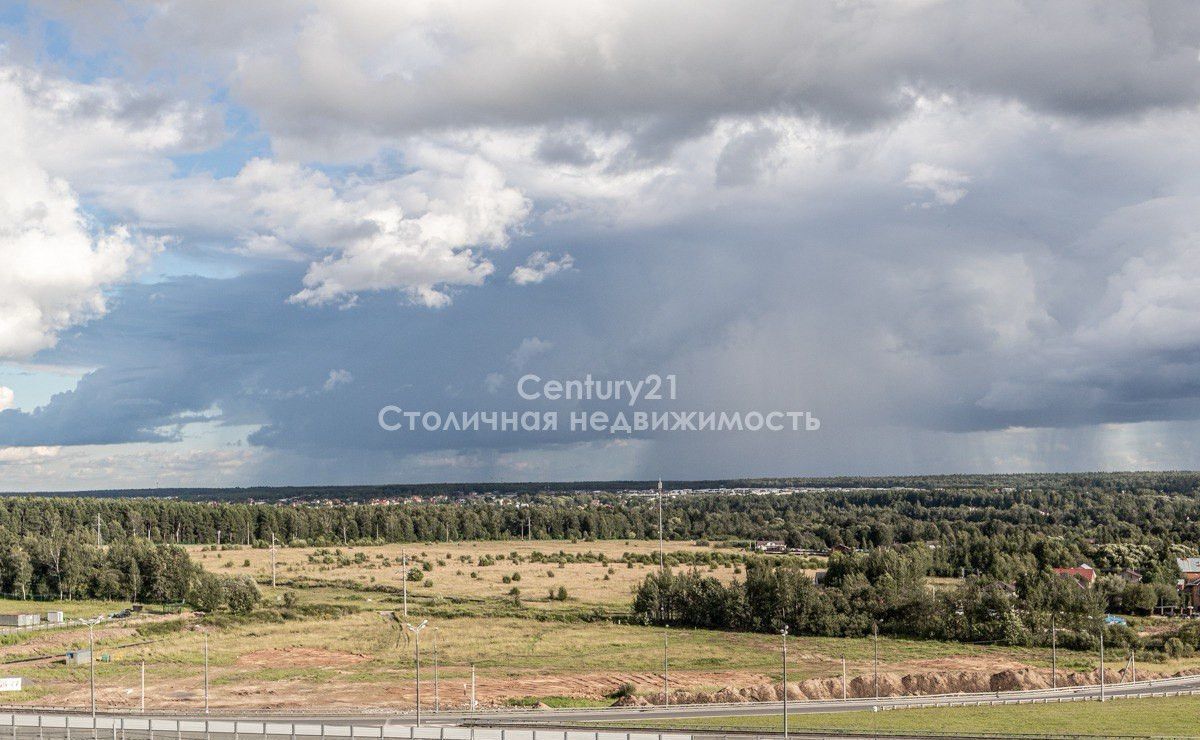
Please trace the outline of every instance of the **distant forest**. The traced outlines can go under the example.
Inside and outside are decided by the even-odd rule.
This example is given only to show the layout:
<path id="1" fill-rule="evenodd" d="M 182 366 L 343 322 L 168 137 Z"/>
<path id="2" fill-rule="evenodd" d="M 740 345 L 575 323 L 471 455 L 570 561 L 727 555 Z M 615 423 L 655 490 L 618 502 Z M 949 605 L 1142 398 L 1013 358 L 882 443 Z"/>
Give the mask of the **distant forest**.
<path id="1" fill-rule="evenodd" d="M 1013 488 L 1046 490 L 1083 489 L 1114 491 L 1140 490 L 1167 493 L 1195 493 L 1200 491 L 1200 472 L 1172 471 L 1166 472 L 984 474 L 908 476 L 780 477 L 771 478 L 663 481 L 665 490 L 760 488 L 909 488 L 921 490 Z M 190 501 L 259 502 L 332 500 L 363 503 L 376 499 L 419 497 L 486 495 L 511 496 L 581 492 L 611 492 L 652 489 L 658 481 L 617 480 L 607 481 L 402 484 L 341 486 L 119 489 L 37 494 L 31 495 L 59 497 L 118 498 L 166 498 Z"/>
<path id="2" fill-rule="evenodd" d="M 830 562 L 821 584 L 814 583 L 807 558 L 750 557 L 743 577 L 727 585 L 678 558 L 668 557 L 669 572 L 648 576 L 630 609 L 634 617 L 649 623 L 769 632 L 786 623 L 807 634 L 862 635 L 877 622 L 884 633 L 972 641 L 1041 644 L 1056 614 L 1070 644 L 1089 646 L 1105 613 L 1140 614 L 1179 603 L 1177 557 L 1200 554 L 1200 473 L 1124 473 L 1120 474 L 798 479 L 664 483 L 667 489 L 692 491 L 663 497 L 664 530 L 668 540 L 745 546 L 758 539 L 778 540 L 793 548 L 817 551 L 843 546 Z M 658 500 L 645 492 L 650 482 L 613 482 L 602 484 L 490 484 L 478 490 L 456 485 L 201 491 L 89 495 L 0 497 L 0 589 L 20 595 L 83 595 L 189 601 L 206 609 L 250 610 L 259 597 L 254 583 L 202 574 L 177 544 L 318 546 L 437 541 L 529 539 L 652 539 L 658 536 Z M 1200 628 L 1164 634 L 1148 647 L 1178 656 L 1200 648 Z M 1051 568 L 1092 563 L 1103 574 L 1089 590 L 1052 573 Z M 1141 644 L 1132 629 L 1106 627 L 1115 644 Z M 923 588 L 927 576 L 967 577 L 952 587 Z M 797 489 L 781 493 L 740 493 L 721 487 Z M 237 497 L 270 500 L 276 503 L 239 503 Z M 383 505 L 357 505 L 373 498 L 393 501 Z"/>
<path id="3" fill-rule="evenodd" d="M 831 487 L 816 487 L 813 481 L 754 481 L 759 487 L 803 483 L 812 489 L 779 495 L 754 495 L 720 492 L 665 497 L 665 535 L 673 541 L 778 539 L 795 548 L 825 549 L 839 544 L 862 549 L 920 543 L 932 546 L 931 575 L 983 574 L 1009 579 L 1032 566 L 1075 565 L 1087 558 L 1101 568 L 1149 568 L 1177 554 L 1195 554 L 1200 547 L 1200 475 L 1189 473 L 1133 473 L 1086 476 L 965 476 L 855 480 L 879 488 L 853 489 L 849 479 L 829 479 Z M 624 539 L 657 537 L 657 507 L 654 497 L 600 492 L 549 492 L 540 484 L 536 490 L 515 491 L 505 498 L 457 496 L 441 502 L 415 502 L 378 506 L 318 506 L 186 501 L 157 498 L 0 497 L 0 538 L 19 534 L 51 537 L 70 532 L 94 541 L 97 519 L 102 543 L 138 537 L 169 544 L 224 542 L 265 546 L 274 539 L 284 545 L 508 539 Z M 919 486 L 933 480 L 955 483 L 952 487 Z M 390 488 L 363 489 L 383 498 Z M 440 488 L 421 487 L 427 497 Z M 909 486 L 890 489 L 885 483 Z M 992 486 L 974 485 L 986 479 Z"/>

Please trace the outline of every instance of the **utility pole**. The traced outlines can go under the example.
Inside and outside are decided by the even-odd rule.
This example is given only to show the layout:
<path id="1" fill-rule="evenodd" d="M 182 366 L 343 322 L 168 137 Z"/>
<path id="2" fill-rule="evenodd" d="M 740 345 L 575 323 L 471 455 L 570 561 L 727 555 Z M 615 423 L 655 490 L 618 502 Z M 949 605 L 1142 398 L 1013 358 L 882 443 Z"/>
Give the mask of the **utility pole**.
<path id="1" fill-rule="evenodd" d="M 440 713 L 439 673 L 438 668 L 438 639 L 441 628 L 435 627 L 433 630 L 433 660 L 434 680 L 435 702 L 435 713 Z"/>
<path id="2" fill-rule="evenodd" d="M 204 639 L 204 711 L 206 715 L 209 713 L 209 647 L 208 634 L 205 632 Z"/>
<path id="3" fill-rule="evenodd" d="M 876 620 L 873 624 L 874 665 L 874 695 L 877 700 L 879 697 L 879 657 L 878 634 L 878 624 Z"/>
<path id="4" fill-rule="evenodd" d="M 221 536 L 222 534 L 221 529 L 218 528 L 217 531 L 217 542 L 216 542 L 218 549 L 220 548 L 221 544 Z"/>
<path id="5" fill-rule="evenodd" d="M 143 713 L 145 712 L 145 662 L 144 658 L 141 662 L 140 679 L 140 691 L 141 695 L 140 700 L 140 708 Z"/>
<path id="6" fill-rule="evenodd" d="M 1057 689 L 1057 655 L 1056 632 L 1056 626 L 1052 617 L 1051 631 L 1052 639 L 1052 689 Z"/>
<path id="7" fill-rule="evenodd" d="M 272 587 L 276 588 L 276 540 L 274 532 L 272 530 L 272 543 L 270 548 L 271 566 Z"/>
<path id="8" fill-rule="evenodd" d="M 668 634 L 669 625 L 664 625 L 663 636 L 663 665 L 664 705 L 670 707 L 669 680 L 669 662 L 668 658 L 669 638 L 669 632 Z"/>
<path id="9" fill-rule="evenodd" d="M 420 624 L 415 626 L 406 622 L 404 626 L 412 632 L 414 636 L 415 683 L 416 691 L 416 726 L 421 727 L 421 709 L 420 686 L 420 661 L 419 638 L 420 632 L 427 626 L 428 620 L 423 620 Z"/>
<path id="10" fill-rule="evenodd" d="M 470 703 L 471 711 L 474 712 L 477 706 L 476 697 L 476 671 L 475 664 L 471 663 L 471 686 Z"/>
<path id="11" fill-rule="evenodd" d="M 664 543 L 663 545 L 664 535 L 663 512 L 663 484 L 661 479 L 659 479 L 657 488 L 658 508 L 659 540 L 659 550 L 660 572 L 665 574 Z"/>
<path id="12" fill-rule="evenodd" d="M 783 722 L 784 740 L 788 740 L 789 735 L 788 714 L 788 697 L 787 674 L 787 645 L 788 625 L 785 624 L 781 630 L 782 644 L 782 688 L 783 710 Z"/>
<path id="13" fill-rule="evenodd" d="M 94 622 L 89 622 L 89 680 L 90 708 L 93 721 L 93 727 L 95 726 L 94 722 L 96 715 L 95 676 L 94 666 L 95 660 L 94 649 Z"/>
<path id="14" fill-rule="evenodd" d="M 1105 667 L 1104 630 L 1103 621 L 1101 621 L 1100 630 L 1100 701 L 1105 702 Z"/>
<path id="15" fill-rule="evenodd" d="M 1132 682 L 1137 683 L 1136 662 L 1136 651 L 1131 648 L 1130 657 L 1130 664 L 1132 676 L 1131 675 Z"/>
<path id="16" fill-rule="evenodd" d="M 97 547 L 101 547 L 101 520 L 99 512 L 97 512 L 96 517 L 96 543 Z"/>
<path id="17" fill-rule="evenodd" d="M 847 666 L 844 652 L 841 659 L 842 669 L 842 700 L 846 701 L 848 697 L 847 694 Z"/>

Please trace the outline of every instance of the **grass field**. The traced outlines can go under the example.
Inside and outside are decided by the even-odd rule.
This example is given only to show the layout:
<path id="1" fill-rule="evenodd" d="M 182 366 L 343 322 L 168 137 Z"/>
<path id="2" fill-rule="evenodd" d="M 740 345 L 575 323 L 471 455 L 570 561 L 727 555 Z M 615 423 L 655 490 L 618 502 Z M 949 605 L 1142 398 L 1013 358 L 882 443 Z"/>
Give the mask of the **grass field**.
<path id="1" fill-rule="evenodd" d="M 893 710 L 881 712 L 858 711 L 832 714 L 797 714 L 789 716 L 789 728 L 793 730 L 817 730 L 880 733 L 933 733 L 1058 735 L 1192 737 L 1200 736 L 1200 697 L 1178 697 L 1079 703 Z M 652 727 L 673 727 L 693 729 L 744 729 L 782 732 L 782 717 L 755 717 L 719 717 L 668 723 L 646 723 Z"/>
<path id="2" fill-rule="evenodd" d="M 422 581 L 408 583 L 410 601 L 427 601 L 439 598 L 473 601 L 505 599 L 513 588 L 518 588 L 525 602 L 558 611 L 563 606 L 547 596 L 563 586 L 572 604 L 626 610 L 644 576 L 657 568 L 657 542 L 629 540 L 581 542 L 518 540 L 331 548 L 279 548 L 275 554 L 278 583 L 321 583 L 365 590 L 400 589 L 403 584 L 403 557 L 407 554 L 410 568 L 422 568 Z M 261 549 L 213 550 L 191 546 L 191 556 L 205 568 L 226 575 L 249 575 L 262 582 L 270 582 L 271 552 Z M 743 551 L 669 542 L 665 546 L 666 553 L 687 556 L 718 554 L 730 559 L 744 555 Z M 728 583 L 741 570 L 740 563 L 730 562 L 701 568 Z M 627 553 L 633 555 L 632 562 L 621 562 Z"/>
<path id="3" fill-rule="evenodd" d="M 474 664 L 480 701 L 487 705 L 514 703 L 597 703 L 626 683 L 646 695 L 660 690 L 664 630 L 623 623 L 635 587 L 655 566 L 657 542 L 613 541 L 609 542 L 490 542 L 416 545 L 406 549 L 424 579 L 409 585 L 409 618 L 431 622 L 422 637 L 423 699 L 431 706 L 435 640 L 442 706 L 464 706 Z M 400 546 L 355 548 L 282 548 L 276 552 L 279 587 L 264 586 L 264 607 L 250 617 L 149 616 L 143 623 L 111 622 L 97 627 L 97 696 L 101 707 L 136 706 L 140 666 L 145 660 L 149 708 L 194 708 L 202 702 L 204 640 L 209 635 L 212 707 L 325 707 L 362 705 L 365 695 L 373 706 L 409 708 L 413 700 L 413 646 L 387 612 L 402 612 Z M 672 689 L 696 692 L 774 686 L 780 678 L 778 636 L 673 629 L 668 632 Z M 23 676 L 29 689 L 9 700 L 83 707 L 88 695 L 86 668 L 68 668 L 60 660 L 67 649 L 86 645 L 87 629 L 71 628 L 0 636 L 0 657 L 6 675 Z M 903 675 L 1049 666 L 1048 650 L 881 638 L 881 672 Z M 795 637 L 789 643 L 789 680 L 840 676 L 843 654 L 851 677 L 870 673 L 873 650 L 869 639 Z M 196 562 L 222 575 L 248 574 L 270 584 L 270 552 L 250 549 L 222 550 L 192 548 Z M 683 554 L 719 553 L 722 561 L 712 572 L 725 580 L 737 577 L 736 552 L 668 542 L 667 551 Z M 126 606 L 108 602 L 36 602 L 37 611 L 61 608 L 70 616 L 93 616 Z M 1065 671 L 1094 669 L 1094 656 L 1061 650 L 1058 663 Z M 1196 658 L 1191 663 L 1139 664 L 1145 672 L 1171 672 L 1200 663 Z M 25 611 L 35 602 L 3 602 L 0 610 Z M 567 601 L 547 598 L 551 588 L 567 588 Z M 300 604 L 294 610 L 281 607 L 287 592 Z M 517 604 L 508 593 L 516 585 L 523 592 Z M 1108 663 L 1115 676 L 1120 657 Z"/>

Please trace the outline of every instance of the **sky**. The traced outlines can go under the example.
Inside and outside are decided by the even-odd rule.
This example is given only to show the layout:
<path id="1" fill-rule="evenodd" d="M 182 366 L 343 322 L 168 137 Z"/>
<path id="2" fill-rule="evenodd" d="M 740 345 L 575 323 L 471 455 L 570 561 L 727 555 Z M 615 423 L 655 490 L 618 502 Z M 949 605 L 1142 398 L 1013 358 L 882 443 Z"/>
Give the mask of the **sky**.
<path id="1" fill-rule="evenodd" d="M 352 0 L 235 3 L 48 0 L 4 5 L 0 24 L 0 490 L 514 480 L 625 479 L 1198 468 L 1200 417 L 1200 5 L 1189 2 L 850 1 L 776 2 L 403 2 Z M 635 428 L 567 423 L 573 414 L 810 413 L 820 428 Z M 672 378 L 675 398 L 624 400 L 522 398 L 521 377 L 545 380 Z M 561 415 L 557 426 L 505 428 L 382 427 L 381 409 L 448 416 L 507 412 Z"/>

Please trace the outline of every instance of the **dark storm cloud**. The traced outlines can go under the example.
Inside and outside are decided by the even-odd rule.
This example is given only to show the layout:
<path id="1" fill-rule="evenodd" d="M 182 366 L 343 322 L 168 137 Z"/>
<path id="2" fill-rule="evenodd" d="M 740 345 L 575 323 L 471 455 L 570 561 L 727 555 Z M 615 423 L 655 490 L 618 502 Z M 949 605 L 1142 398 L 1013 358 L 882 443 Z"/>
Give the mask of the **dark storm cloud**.
<path id="1" fill-rule="evenodd" d="M 1197 46 L 1200 41 L 1200 8 L 1188 2 L 1122 3 L 989 1 L 945 3 L 762 2 L 693 4 L 684 14 L 669 2 L 548 10 L 544 4 L 509 4 L 385 19 L 330 12 L 304 34 L 251 47 L 239 65 L 234 88 L 263 114 L 270 129 L 297 139 L 312 139 L 326 132 L 396 135 L 449 127 L 538 125 L 575 120 L 634 129 L 638 152 L 696 135 L 720 117 L 785 111 L 851 127 L 871 126 L 908 110 L 915 95 L 989 96 L 1019 101 L 1032 109 L 1081 118 L 1124 116 L 1158 108 L 1190 107 L 1200 99 Z M 421 38 L 437 61 L 377 66 L 370 45 L 336 82 L 325 75 L 325 61 L 351 39 L 363 39 L 366 23 L 395 24 L 395 32 Z M 376 54 L 393 41 L 387 33 L 371 34 Z M 543 35 L 547 24 L 557 29 L 553 37 Z"/>
<path id="2" fill-rule="evenodd" d="M 0 412 L 0 445 L 169 440 L 199 414 L 219 412 L 222 423 L 259 426 L 249 444 L 315 460 L 306 470 L 321 480 L 348 479 L 398 457 L 439 450 L 554 454 L 570 442 L 607 440 L 607 435 L 382 433 L 375 420 L 382 404 L 437 411 L 529 408 L 512 394 L 518 373 L 636 379 L 650 372 L 678 374 L 681 407 L 704 409 L 804 409 L 822 417 L 822 431 L 811 436 L 655 435 L 637 465 L 682 476 L 807 472 L 1103 467 L 1096 462 L 1154 459 L 1112 456 L 1102 426 L 1129 423 L 1167 439 L 1167 460 L 1186 461 L 1193 449 L 1177 439 L 1200 419 L 1200 268 L 1196 260 L 1200 7 L 1189 3 L 775 3 L 742 4 L 595 4 L 402 7 L 259 5 L 250 10 L 181 3 L 153 15 L 135 40 L 113 35 L 149 71 L 180 54 L 204 60 L 288 157 L 377 162 L 394 147 L 406 163 L 485 158 L 534 204 L 507 251 L 488 252 L 497 270 L 478 287 L 450 287 L 453 303 L 437 311 L 403 304 L 394 292 L 363 290 L 350 310 L 289 304 L 304 269 L 279 262 L 227 279 L 182 278 L 124 288 L 108 316 L 72 333 L 37 360 L 100 368 L 39 412 Z M 169 248 L 185 255 L 202 237 L 237 270 L 248 264 L 226 251 L 239 235 L 242 199 L 223 182 L 182 179 L 158 187 L 140 183 L 118 193 L 137 216 L 181 240 Z M 521 288 L 503 278 L 532 253 L 568 253 L 581 267 Z M 352 175 L 368 214 L 395 200 L 368 178 Z M 330 239 L 302 228 L 310 206 L 281 219 L 322 249 Z M 269 203 L 296 204 L 292 191 L 263 189 Z M 219 209 L 203 211 L 195 204 L 210 186 Z M 437 181 L 419 180 L 413 200 L 428 197 Z"/>

